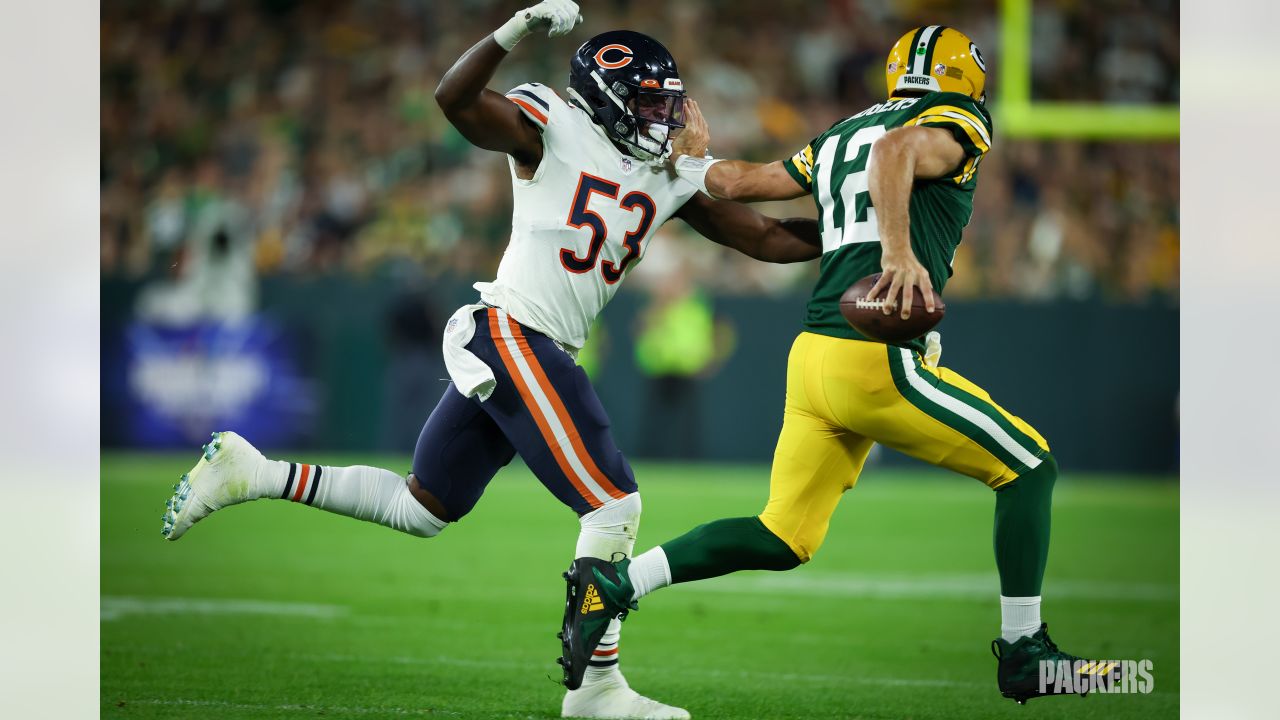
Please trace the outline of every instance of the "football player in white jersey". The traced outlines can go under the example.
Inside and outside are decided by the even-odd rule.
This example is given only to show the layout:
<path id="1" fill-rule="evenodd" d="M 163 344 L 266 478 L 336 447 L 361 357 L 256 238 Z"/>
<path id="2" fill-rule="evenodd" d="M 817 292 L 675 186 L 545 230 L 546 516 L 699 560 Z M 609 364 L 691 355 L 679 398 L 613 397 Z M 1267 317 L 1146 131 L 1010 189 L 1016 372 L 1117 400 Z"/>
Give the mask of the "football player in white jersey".
<path id="1" fill-rule="evenodd" d="M 259 498 L 283 498 L 430 538 L 472 510 L 491 478 L 518 453 L 546 488 L 579 516 L 579 534 L 573 556 L 610 560 L 632 555 L 642 505 L 632 470 L 610 435 L 608 418 L 575 355 L 586 341 L 589 327 L 634 263 L 641 260 L 654 229 L 676 215 L 709 239 L 769 262 L 797 262 L 820 256 L 817 222 L 810 219 L 775 220 L 733 202 L 713 200 L 679 177 L 667 162 L 673 139 L 683 127 L 684 88 L 673 58 L 659 42 L 636 32 L 613 31 L 588 40 L 572 57 L 566 98 L 539 83 L 525 83 L 503 94 L 485 88 L 500 63 L 521 38 L 544 29 L 551 37 L 567 34 L 581 19 L 577 5 L 569 0 L 546 0 L 522 11 L 467 51 L 443 77 L 434 96 L 447 117 L 473 145 L 508 155 L 514 200 L 511 238 L 493 283 L 477 283 L 479 302 L 459 309 L 447 322 L 442 349 L 452 382 L 422 428 L 409 476 L 368 466 L 334 467 L 267 459 L 235 432 L 215 433 L 196 466 L 178 483 L 165 515 L 163 536 L 176 541 L 196 522 L 223 507 Z M 689 718 L 687 711 L 651 700 L 631 690 L 617 667 L 620 617 L 602 618 L 603 635 L 589 650 L 590 662 L 565 669 L 562 714 L 569 718 Z M 567 646 L 583 638 L 562 637 Z"/>

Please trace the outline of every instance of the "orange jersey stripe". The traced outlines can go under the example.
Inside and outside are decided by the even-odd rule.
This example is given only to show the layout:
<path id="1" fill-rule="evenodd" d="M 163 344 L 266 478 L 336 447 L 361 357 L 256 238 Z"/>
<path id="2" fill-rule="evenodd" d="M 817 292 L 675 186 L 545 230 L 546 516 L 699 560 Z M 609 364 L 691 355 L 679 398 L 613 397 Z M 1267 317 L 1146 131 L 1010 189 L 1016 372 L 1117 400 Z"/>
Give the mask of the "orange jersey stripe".
<path id="1" fill-rule="evenodd" d="M 295 502 L 299 501 L 303 494 L 310 474 L 310 466 L 305 464 L 301 464 L 302 469 L 299 483 L 292 499 Z"/>
<path id="2" fill-rule="evenodd" d="M 544 114 L 532 105 L 520 99 L 509 96 L 505 96 L 510 100 L 524 109 L 545 125 L 548 121 L 546 115 Z"/>
<path id="3" fill-rule="evenodd" d="M 552 405 L 561 423 L 568 433 L 571 444 L 589 475 L 611 497 L 617 499 L 623 498 L 627 495 L 613 485 L 599 469 L 583 444 L 579 433 L 573 424 L 568 412 L 531 350 L 524 353 L 536 378 Z M 520 347 L 527 349 L 528 345 L 517 324 L 507 316 L 512 333 Z"/>
<path id="4" fill-rule="evenodd" d="M 602 504 L 579 480 L 541 412 L 505 343 L 496 310 L 492 308 L 488 310 L 491 336 L 498 349 L 501 358 L 518 391 L 561 470 L 579 493 L 595 509 Z M 528 346 L 521 337 L 517 337 L 517 344 L 522 350 Z M 531 352 L 522 352 L 526 359 L 533 363 Z"/>

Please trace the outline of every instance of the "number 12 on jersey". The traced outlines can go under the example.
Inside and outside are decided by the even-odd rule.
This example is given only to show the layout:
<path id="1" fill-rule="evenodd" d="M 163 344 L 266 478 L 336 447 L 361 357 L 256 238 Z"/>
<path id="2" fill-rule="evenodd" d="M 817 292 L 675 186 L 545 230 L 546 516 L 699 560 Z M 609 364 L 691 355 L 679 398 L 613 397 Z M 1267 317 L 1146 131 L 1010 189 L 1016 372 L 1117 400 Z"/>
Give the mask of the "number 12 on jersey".
<path id="1" fill-rule="evenodd" d="M 579 257 L 572 248 L 561 248 L 559 255 L 562 265 L 570 272 L 577 274 L 589 272 L 595 268 L 608 235 L 608 229 L 603 218 L 588 207 L 593 192 L 611 199 L 616 199 L 620 190 L 619 184 L 583 172 L 580 176 L 578 186 L 574 194 L 566 223 L 573 228 L 589 227 L 592 233 L 590 245 L 585 257 Z M 623 197 L 619 203 L 620 207 L 631 211 L 640 210 L 640 221 L 635 229 L 625 234 L 623 244 L 627 252 L 618 264 L 608 259 L 600 263 L 600 271 L 607 284 L 614 284 L 622 278 L 628 266 L 640 257 L 642 243 L 651 226 L 656 213 L 656 206 L 651 196 L 639 191 L 632 191 Z"/>
<path id="2" fill-rule="evenodd" d="M 848 138 L 842 160 L 838 162 L 836 158 L 842 138 L 839 134 L 831 136 L 820 146 L 815 160 L 818 201 L 821 209 L 821 234 L 824 254 L 846 244 L 880 242 L 874 208 L 871 203 L 868 176 L 871 145 L 887 132 L 884 125 L 861 128 Z"/>

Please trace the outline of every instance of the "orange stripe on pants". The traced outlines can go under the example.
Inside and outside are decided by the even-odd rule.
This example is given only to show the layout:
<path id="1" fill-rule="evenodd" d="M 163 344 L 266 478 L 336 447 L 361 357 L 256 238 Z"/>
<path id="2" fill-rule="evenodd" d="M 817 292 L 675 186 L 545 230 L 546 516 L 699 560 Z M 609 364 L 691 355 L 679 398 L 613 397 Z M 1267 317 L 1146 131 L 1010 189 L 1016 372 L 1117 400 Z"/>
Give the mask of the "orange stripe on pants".
<path id="1" fill-rule="evenodd" d="M 579 480 L 537 404 L 514 359 L 507 347 L 495 308 L 488 311 L 491 335 L 509 375 L 513 380 L 519 393 L 561 470 L 584 500 L 594 509 L 600 507 L 603 503 Z M 517 344 L 526 360 L 532 360 L 532 354 L 522 337 L 517 340 Z"/>
<path id="2" fill-rule="evenodd" d="M 550 401 L 559 420 L 568 433 L 571 444 L 591 478 L 613 498 L 619 499 L 627 495 L 613 485 L 599 469 L 581 441 L 581 437 L 573 423 L 566 408 L 532 352 L 517 323 L 508 316 L 508 321 L 512 334 L 527 360 L 541 388 Z"/>

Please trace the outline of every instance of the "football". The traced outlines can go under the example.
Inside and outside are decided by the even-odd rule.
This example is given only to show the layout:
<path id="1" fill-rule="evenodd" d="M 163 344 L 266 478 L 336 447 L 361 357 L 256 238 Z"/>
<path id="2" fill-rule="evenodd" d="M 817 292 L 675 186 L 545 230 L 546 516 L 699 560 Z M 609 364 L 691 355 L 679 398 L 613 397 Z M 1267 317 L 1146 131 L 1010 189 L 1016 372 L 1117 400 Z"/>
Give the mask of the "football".
<path id="1" fill-rule="evenodd" d="M 884 300 L 867 298 L 868 294 L 880 277 L 880 272 L 859 279 L 845 291 L 840 300 L 840 309 L 847 322 L 855 329 L 870 338 L 889 343 L 905 342 L 920 337 L 936 326 L 945 315 L 945 305 L 939 292 L 934 292 L 935 310 L 931 313 L 926 310 L 921 292 L 914 292 L 910 316 L 904 320 L 898 311 L 886 316 L 883 311 Z M 886 295 L 887 289 L 880 292 Z"/>

